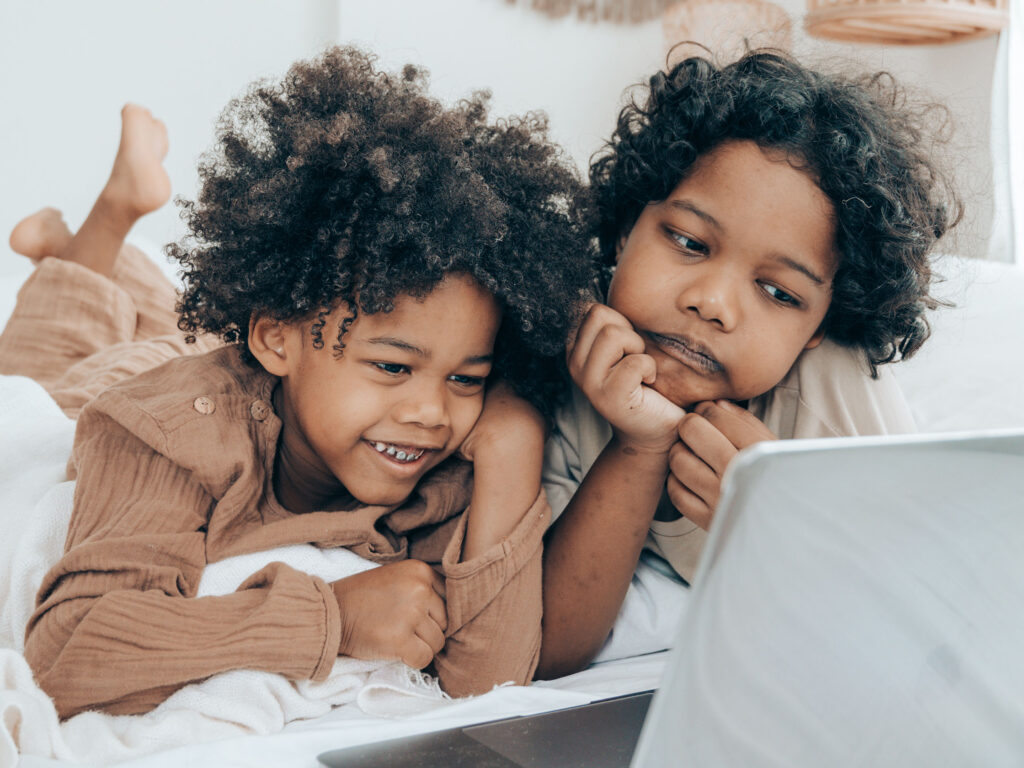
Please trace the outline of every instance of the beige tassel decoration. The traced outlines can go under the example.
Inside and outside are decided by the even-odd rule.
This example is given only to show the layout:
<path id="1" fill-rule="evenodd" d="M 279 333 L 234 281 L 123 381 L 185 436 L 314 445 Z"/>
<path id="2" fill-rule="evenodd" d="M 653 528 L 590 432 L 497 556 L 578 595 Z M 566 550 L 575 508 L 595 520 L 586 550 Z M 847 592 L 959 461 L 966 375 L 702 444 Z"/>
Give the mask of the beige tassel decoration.
<path id="1" fill-rule="evenodd" d="M 602 21 L 616 23 L 639 23 L 659 18 L 668 6 L 672 4 L 672 0 L 506 0 L 511 4 L 529 4 L 531 8 L 552 18 L 561 18 L 573 13 L 579 20 L 591 22 Z"/>

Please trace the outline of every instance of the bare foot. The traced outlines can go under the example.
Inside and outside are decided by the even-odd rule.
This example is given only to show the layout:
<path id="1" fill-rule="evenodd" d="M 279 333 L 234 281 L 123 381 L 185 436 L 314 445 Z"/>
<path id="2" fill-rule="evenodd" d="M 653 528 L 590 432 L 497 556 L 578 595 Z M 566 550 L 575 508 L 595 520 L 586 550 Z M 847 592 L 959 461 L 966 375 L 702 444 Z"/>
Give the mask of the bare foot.
<path id="1" fill-rule="evenodd" d="M 60 257 L 72 239 L 72 233 L 63 219 L 60 211 L 54 208 L 46 207 L 20 221 L 12 231 L 9 240 L 12 250 L 35 261 L 48 257 Z"/>
<path id="2" fill-rule="evenodd" d="M 134 104 L 126 104 L 121 111 L 122 126 L 120 143 L 110 176 L 98 199 L 112 216 L 119 217 L 129 225 L 142 216 L 159 208 L 169 200 L 171 192 L 170 178 L 161 164 L 169 149 L 166 127 L 145 108 Z"/>
<path id="3" fill-rule="evenodd" d="M 86 219 L 61 254 L 62 259 L 77 263 L 103 275 L 111 276 L 119 252 L 132 226 L 142 216 L 162 206 L 170 198 L 171 184 L 162 162 L 168 151 L 168 140 L 165 126 L 146 109 L 129 103 L 121 110 L 122 124 L 120 144 L 110 176 Z"/>

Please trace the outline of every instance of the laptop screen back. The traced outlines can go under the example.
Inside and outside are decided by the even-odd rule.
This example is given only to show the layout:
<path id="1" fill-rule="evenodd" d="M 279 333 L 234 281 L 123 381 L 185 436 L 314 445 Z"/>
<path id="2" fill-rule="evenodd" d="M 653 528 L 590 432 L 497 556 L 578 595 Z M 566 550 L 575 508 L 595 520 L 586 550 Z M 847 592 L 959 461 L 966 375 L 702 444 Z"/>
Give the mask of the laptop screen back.
<path id="1" fill-rule="evenodd" d="M 654 699 L 633 764 L 639 766 L 938 766 L 1019 764 L 1024 745 L 1024 432 L 976 435 L 793 441 L 759 445 L 745 453 L 730 468 L 715 523 L 665 678 Z"/>

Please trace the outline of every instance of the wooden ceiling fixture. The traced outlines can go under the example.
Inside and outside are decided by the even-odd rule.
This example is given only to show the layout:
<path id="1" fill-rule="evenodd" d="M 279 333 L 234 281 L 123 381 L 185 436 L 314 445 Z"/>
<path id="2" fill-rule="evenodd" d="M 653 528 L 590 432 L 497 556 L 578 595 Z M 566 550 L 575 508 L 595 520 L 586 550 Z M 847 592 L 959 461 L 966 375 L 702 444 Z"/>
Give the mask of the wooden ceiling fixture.
<path id="1" fill-rule="evenodd" d="M 951 43 L 995 34 L 1008 25 L 1010 0 L 807 0 L 807 12 L 804 23 L 807 33 L 817 37 L 843 41 L 879 44 L 918 45 Z"/>

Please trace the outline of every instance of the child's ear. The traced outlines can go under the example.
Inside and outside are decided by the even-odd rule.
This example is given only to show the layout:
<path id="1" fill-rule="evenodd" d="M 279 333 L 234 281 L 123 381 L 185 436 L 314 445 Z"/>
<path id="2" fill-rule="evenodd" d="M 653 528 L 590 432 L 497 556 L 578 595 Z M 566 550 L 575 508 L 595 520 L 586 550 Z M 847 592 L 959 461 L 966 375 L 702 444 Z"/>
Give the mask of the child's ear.
<path id="1" fill-rule="evenodd" d="M 269 373 L 281 377 L 287 376 L 289 372 L 288 339 L 290 326 L 283 322 L 264 316 L 254 316 L 250 320 L 248 336 L 248 347 L 252 354 Z"/>
<path id="2" fill-rule="evenodd" d="M 804 350 L 810 350 L 820 345 L 825 336 L 824 322 L 822 323 L 805 346 Z"/>

